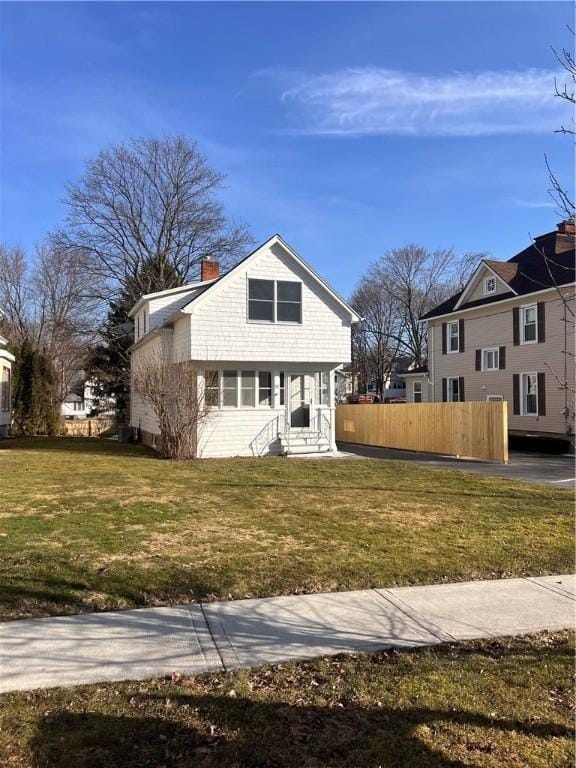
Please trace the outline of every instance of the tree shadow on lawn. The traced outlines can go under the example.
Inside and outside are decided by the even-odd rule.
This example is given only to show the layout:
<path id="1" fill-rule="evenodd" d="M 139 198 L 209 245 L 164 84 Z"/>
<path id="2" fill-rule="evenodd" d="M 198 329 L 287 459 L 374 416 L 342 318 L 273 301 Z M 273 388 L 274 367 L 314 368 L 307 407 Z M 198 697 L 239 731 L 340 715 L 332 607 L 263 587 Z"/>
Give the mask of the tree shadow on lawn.
<path id="1" fill-rule="evenodd" d="M 43 718 L 31 743 L 34 768 L 107 768 L 118 765 L 128 768 L 156 767 L 188 768 L 192 766 L 254 768 L 344 767 L 403 766 L 411 768 L 472 768 L 476 763 L 450 756 L 424 742 L 417 729 L 425 727 L 433 731 L 438 727 L 481 728 L 483 733 L 471 750 L 490 751 L 497 749 L 490 742 L 509 733 L 546 740 L 571 737 L 571 730 L 558 724 L 486 717 L 479 713 L 417 707 L 408 709 L 312 706 L 298 706 L 217 695 L 169 694 L 171 709 L 165 710 L 166 697 L 136 694 L 130 700 L 135 716 L 101 714 L 96 712 L 73 713 L 68 711 L 53 712 Z M 164 708 L 162 716 L 142 716 L 137 708 L 152 706 Z M 201 727 L 184 722 L 191 713 L 202 721 Z M 462 735 L 454 738 L 461 750 Z M 123 703 L 117 697 L 112 706 Z M 444 735 L 445 742 L 450 742 L 450 735 Z"/>
<path id="2" fill-rule="evenodd" d="M 5 440 L 0 440 L 0 451 L 35 451 L 66 452 L 72 454 L 78 453 L 108 456 L 139 458 L 158 458 L 158 454 L 152 449 L 141 444 L 123 443 L 99 437 L 30 437 L 28 438 L 12 438 Z"/>

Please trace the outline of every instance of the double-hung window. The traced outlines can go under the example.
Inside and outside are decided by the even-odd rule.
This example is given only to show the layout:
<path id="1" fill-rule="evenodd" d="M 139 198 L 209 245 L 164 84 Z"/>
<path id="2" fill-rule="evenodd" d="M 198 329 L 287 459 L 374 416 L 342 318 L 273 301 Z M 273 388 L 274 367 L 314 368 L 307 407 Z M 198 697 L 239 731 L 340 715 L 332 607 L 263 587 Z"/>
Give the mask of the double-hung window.
<path id="1" fill-rule="evenodd" d="M 422 382 L 413 382 L 413 403 L 422 403 Z"/>
<path id="2" fill-rule="evenodd" d="M 537 343 L 537 307 L 535 303 L 534 305 L 526 306 L 521 308 L 521 339 L 523 344 Z"/>
<path id="3" fill-rule="evenodd" d="M 523 373 L 521 376 L 521 391 L 522 415 L 538 415 L 538 378 L 536 373 Z"/>
<path id="4" fill-rule="evenodd" d="M 454 321 L 447 324 L 448 343 L 448 352 L 452 353 L 455 352 L 459 352 L 459 325 L 458 321 Z"/>
<path id="5" fill-rule="evenodd" d="M 459 377 L 448 377 L 447 380 L 447 402 L 459 402 L 460 398 L 459 385 Z"/>
<path id="6" fill-rule="evenodd" d="M 248 282 L 248 317 L 250 321 L 276 323 L 291 323 L 298 324 L 302 322 L 302 286 L 300 282 L 254 279 L 250 278 Z"/>
<path id="7" fill-rule="evenodd" d="M 491 348 L 487 349 L 482 349 L 482 370 L 485 371 L 499 370 L 499 348 Z"/>
<path id="8" fill-rule="evenodd" d="M 271 372 L 261 371 L 258 374 L 258 406 L 272 406 L 272 376 Z"/>
<path id="9" fill-rule="evenodd" d="M 205 405 L 208 407 L 219 407 L 219 374 L 218 370 L 212 369 L 205 369 L 204 374 Z"/>

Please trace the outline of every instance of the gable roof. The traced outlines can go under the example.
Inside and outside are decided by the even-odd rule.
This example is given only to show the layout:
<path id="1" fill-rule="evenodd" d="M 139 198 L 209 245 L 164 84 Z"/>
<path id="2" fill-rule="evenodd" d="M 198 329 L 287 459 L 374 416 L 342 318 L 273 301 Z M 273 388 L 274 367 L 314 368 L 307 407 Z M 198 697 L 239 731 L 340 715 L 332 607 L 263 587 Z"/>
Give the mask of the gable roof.
<path id="1" fill-rule="evenodd" d="M 494 303 L 519 296 L 527 295 L 558 286 L 574 283 L 575 277 L 575 260 L 576 256 L 574 235 L 553 231 L 535 238 L 534 243 L 507 261 L 483 260 L 463 290 L 455 294 L 424 315 L 419 319 L 425 320 L 463 310 Z M 479 273 L 485 266 L 493 272 L 506 284 L 509 290 L 499 294 L 487 296 L 473 301 L 466 301 L 466 297 L 475 283 Z"/>
<path id="2" fill-rule="evenodd" d="M 192 310 L 202 303 L 206 296 L 222 285 L 226 284 L 240 267 L 245 266 L 251 261 L 256 259 L 264 249 L 270 247 L 275 244 L 279 244 L 287 254 L 303 268 L 346 312 L 350 314 L 353 323 L 362 319 L 351 306 L 306 262 L 285 242 L 279 234 L 275 234 L 249 254 L 222 276 L 214 281 L 208 288 L 192 297 L 188 303 L 184 305 L 181 311 Z"/>
<path id="3" fill-rule="evenodd" d="M 130 310 L 127 315 L 131 317 L 135 315 L 146 301 L 167 296 L 190 293 L 192 291 L 198 291 L 204 289 L 217 280 L 217 278 L 210 281 L 199 281 L 174 288 L 142 295 Z M 187 302 L 185 297 L 183 297 L 183 307 Z"/>

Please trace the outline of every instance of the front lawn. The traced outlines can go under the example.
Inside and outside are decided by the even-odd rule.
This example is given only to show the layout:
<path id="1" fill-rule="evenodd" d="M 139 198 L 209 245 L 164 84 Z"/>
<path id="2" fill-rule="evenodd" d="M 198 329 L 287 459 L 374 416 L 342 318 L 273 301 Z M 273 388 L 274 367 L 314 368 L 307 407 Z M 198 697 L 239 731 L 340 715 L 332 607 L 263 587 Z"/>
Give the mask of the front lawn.
<path id="1" fill-rule="evenodd" d="M 509 640 L 478 641 L 423 650 L 344 656 L 235 672 L 128 683 L 113 683 L 0 696 L 0 764 L 17 768 L 112 768 L 218 768 L 511 768 L 567 768 L 573 765 L 572 698 L 573 645 L 571 633 L 566 632 Z"/>
<path id="2" fill-rule="evenodd" d="M 573 497 L 569 491 L 456 472 L 431 470 L 413 464 L 372 460 L 336 460 L 236 459 L 178 463 L 161 461 L 144 448 L 95 439 L 16 439 L 0 443 L 0 618 L 4 619 L 183 602 L 510 576 L 567 572 L 573 569 L 572 526 Z"/>

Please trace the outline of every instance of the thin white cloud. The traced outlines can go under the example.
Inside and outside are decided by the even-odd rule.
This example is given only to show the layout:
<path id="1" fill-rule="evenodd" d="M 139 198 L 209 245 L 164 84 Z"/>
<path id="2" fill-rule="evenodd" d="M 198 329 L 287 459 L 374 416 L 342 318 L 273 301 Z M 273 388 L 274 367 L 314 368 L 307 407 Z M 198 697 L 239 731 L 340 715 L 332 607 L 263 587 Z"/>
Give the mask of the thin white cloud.
<path id="1" fill-rule="evenodd" d="M 472 136 L 537 133 L 551 131 L 561 123 L 563 109 L 559 99 L 554 96 L 554 72 L 548 70 L 492 71 L 431 76 L 374 68 L 357 68 L 309 77 L 283 72 L 265 73 L 284 83 L 288 77 L 291 84 L 282 92 L 282 101 L 288 113 L 287 118 L 296 131 L 315 135 L 341 135 Z"/>
<path id="2" fill-rule="evenodd" d="M 517 207 L 531 209 L 552 209 L 558 207 L 551 201 L 533 201 L 515 198 L 510 202 Z"/>

